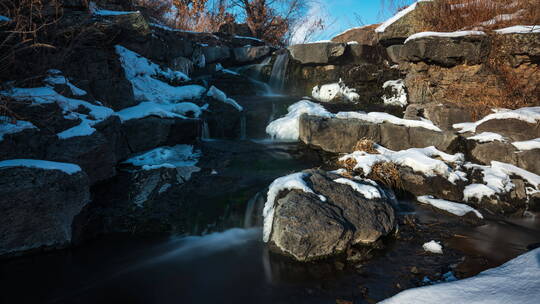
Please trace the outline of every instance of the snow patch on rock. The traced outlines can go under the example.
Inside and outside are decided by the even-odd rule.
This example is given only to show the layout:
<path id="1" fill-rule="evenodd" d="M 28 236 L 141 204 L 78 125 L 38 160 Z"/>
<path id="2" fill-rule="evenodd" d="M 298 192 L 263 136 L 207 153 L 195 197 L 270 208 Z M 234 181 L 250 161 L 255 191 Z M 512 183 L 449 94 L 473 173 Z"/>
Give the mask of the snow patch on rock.
<path id="1" fill-rule="evenodd" d="M 530 140 L 526 141 L 513 142 L 512 145 L 516 147 L 518 150 L 523 151 L 531 150 L 536 149 L 540 149 L 540 138 Z"/>
<path id="2" fill-rule="evenodd" d="M 455 129 L 459 129 L 459 133 L 474 132 L 476 131 L 476 127 L 487 121 L 497 119 L 515 119 L 524 121 L 528 123 L 534 124 L 540 121 L 540 107 L 526 107 L 514 110 L 504 109 L 497 109 L 496 112 L 488 115 L 482 119 L 476 122 L 470 123 L 472 122 L 454 124 L 453 127 Z"/>
<path id="3" fill-rule="evenodd" d="M 221 102 L 228 104 L 232 106 L 239 111 L 243 111 L 243 107 L 237 103 L 234 99 L 230 98 L 229 99 L 225 93 L 214 86 L 211 86 L 207 93 L 207 96 L 211 97 Z"/>
<path id="4" fill-rule="evenodd" d="M 275 139 L 288 140 L 299 140 L 299 119 L 301 115 L 305 113 L 310 115 L 314 115 L 324 117 L 332 117 L 331 113 L 327 111 L 324 107 L 316 103 L 311 102 L 307 100 L 302 100 L 288 107 L 288 115 L 271 122 L 266 128 L 266 133 Z"/>
<path id="5" fill-rule="evenodd" d="M 69 163 L 56 162 L 43 160 L 29 159 L 13 159 L 9 160 L 0 161 L 0 168 L 26 167 L 31 168 L 41 169 L 48 170 L 58 170 L 70 175 L 77 173 L 82 171 L 78 165 Z"/>
<path id="6" fill-rule="evenodd" d="M 416 33 L 408 37 L 405 41 L 405 43 L 406 43 L 413 40 L 423 38 L 439 37 L 448 38 L 454 38 L 466 36 L 471 36 L 473 35 L 478 36 L 478 35 L 482 36 L 486 35 L 486 33 L 482 31 L 456 31 L 454 32 L 422 32 Z"/>
<path id="7" fill-rule="evenodd" d="M 339 178 L 334 180 L 334 182 L 347 185 L 351 187 L 354 190 L 358 192 L 367 199 L 377 199 L 381 198 L 381 194 L 378 188 L 374 186 L 356 182 L 346 178 Z"/>
<path id="8" fill-rule="evenodd" d="M 392 94 L 389 98 L 385 95 L 382 97 L 384 104 L 405 107 L 408 103 L 407 96 L 404 82 L 401 78 L 397 80 L 392 80 L 386 81 L 383 85 L 383 89 L 391 88 Z"/>
<path id="9" fill-rule="evenodd" d="M 338 83 L 327 84 L 320 86 L 315 86 L 312 91 L 312 96 L 317 100 L 323 102 L 328 102 L 333 101 L 338 99 L 342 99 L 353 102 L 357 101 L 360 97 L 356 90 L 347 87 L 344 82 L 340 79 Z"/>
<path id="10" fill-rule="evenodd" d="M 21 120 L 17 120 L 13 123 L 12 123 L 10 118 L 5 116 L 0 116 L 0 141 L 2 141 L 5 135 L 10 134 L 15 134 L 27 129 L 39 129 L 30 122 Z"/>
<path id="11" fill-rule="evenodd" d="M 436 208 L 443 210 L 455 215 L 459 216 L 463 216 L 468 213 L 472 212 L 479 218 L 483 218 L 482 214 L 477 210 L 465 204 L 458 203 L 440 199 L 435 198 L 432 196 L 421 196 L 416 199 L 422 203 L 431 205 Z"/>
<path id="12" fill-rule="evenodd" d="M 467 138 L 467 139 L 476 141 L 482 143 L 497 141 L 504 142 L 506 141 L 504 137 L 501 135 L 496 133 L 490 132 L 483 132 L 481 133 Z"/>

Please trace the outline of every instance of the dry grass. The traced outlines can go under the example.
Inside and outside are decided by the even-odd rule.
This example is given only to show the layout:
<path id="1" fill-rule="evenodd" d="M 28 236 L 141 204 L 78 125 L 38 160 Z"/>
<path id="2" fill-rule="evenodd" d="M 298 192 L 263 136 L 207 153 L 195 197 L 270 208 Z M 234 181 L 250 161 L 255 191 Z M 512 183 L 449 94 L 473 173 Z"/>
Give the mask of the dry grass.
<path id="1" fill-rule="evenodd" d="M 439 31 L 444 32 L 473 29 L 477 27 L 481 27 L 485 30 L 489 30 L 501 28 L 513 25 L 535 25 L 540 24 L 540 6 L 538 0 L 438 0 L 426 5 L 426 9 L 417 11 L 420 22 L 419 26 L 422 31 Z"/>
<path id="2" fill-rule="evenodd" d="M 396 164 L 389 162 L 380 162 L 382 163 L 377 163 L 372 167 L 372 171 L 370 173 L 367 177 L 368 178 L 378 182 L 390 188 L 395 189 L 401 189 L 403 188 L 399 170 Z"/>
<path id="3" fill-rule="evenodd" d="M 353 151 L 363 151 L 370 154 L 379 154 L 379 153 L 375 148 L 376 143 L 373 141 L 369 139 L 363 138 L 356 143 L 353 149 L 355 150 Z"/>

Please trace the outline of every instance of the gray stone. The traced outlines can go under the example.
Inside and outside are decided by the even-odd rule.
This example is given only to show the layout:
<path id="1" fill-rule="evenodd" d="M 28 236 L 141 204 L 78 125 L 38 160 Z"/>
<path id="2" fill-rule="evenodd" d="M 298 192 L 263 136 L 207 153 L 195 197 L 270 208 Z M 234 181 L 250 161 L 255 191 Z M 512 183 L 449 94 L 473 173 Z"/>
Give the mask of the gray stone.
<path id="1" fill-rule="evenodd" d="M 405 112 L 404 118 L 407 119 L 419 120 L 422 118 L 432 121 L 435 125 L 444 130 L 453 130 L 453 124 L 472 121 L 472 114 L 466 109 L 451 104 L 431 103 L 426 104 L 412 104 L 408 106 Z"/>
<path id="2" fill-rule="evenodd" d="M 343 56 L 345 53 L 347 45 L 343 43 L 329 43 L 325 42 L 323 43 L 300 44 L 291 46 L 288 49 L 290 52 L 292 59 L 298 61 L 302 64 L 326 64 L 330 63 Z"/>
<path id="3" fill-rule="evenodd" d="M 368 245 L 389 234 L 395 228 L 395 218 L 394 211 L 386 198 L 376 199 L 368 199 L 348 185 L 339 184 L 333 181 L 338 176 L 332 176 L 320 171 L 307 170 L 310 175 L 306 180 L 311 186 L 315 193 L 322 195 L 326 198 L 325 202 L 321 201 L 317 195 L 311 194 L 296 190 L 281 194 L 276 203 L 272 233 L 270 239 L 272 244 L 271 248 L 279 253 L 290 255 L 297 260 L 302 262 L 319 259 L 336 255 L 355 245 Z"/>
<path id="4" fill-rule="evenodd" d="M 0 209 L 3 219 L 0 223 L 0 255 L 13 254 L 43 247 L 64 247 L 70 243 L 72 236 L 72 223 L 74 218 L 90 200 L 89 183 L 87 176 L 83 171 L 71 175 L 58 170 L 49 170 L 21 167 L 0 169 Z"/>
<path id="5" fill-rule="evenodd" d="M 400 55 L 403 60 L 410 62 L 422 62 L 439 65 L 446 67 L 450 67 L 462 64 L 475 65 L 486 62 L 488 56 L 490 51 L 490 41 L 487 35 L 467 35 L 469 36 L 451 37 L 423 37 L 407 41 L 400 51 Z"/>
<path id="6" fill-rule="evenodd" d="M 386 48 L 387 54 L 391 61 L 395 63 L 399 63 L 402 62 L 401 51 L 401 50 L 403 47 L 403 45 L 398 45 L 400 44 L 396 45 L 392 45 Z"/>
<path id="7" fill-rule="evenodd" d="M 514 141 L 524 141 L 533 139 L 540 138 L 540 124 L 535 124 L 529 123 L 525 121 L 516 119 L 492 119 L 494 120 L 489 120 L 479 125 L 476 129 L 476 133 L 487 132 L 491 132 L 499 134 L 505 137 L 509 138 Z"/>
<path id="8" fill-rule="evenodd" d="M 269 55 L 272 49 L 268 46 L 264 46 L 252 47 L 246 46 L 248 47 L 234 48 L 233 51 L 235 60 L 240 63 L 245 63 L 255 61 Z"/>
<path id="9" fill-rule="evenodd" d="M 215 46 L 211 47 L 207 47 L 203 48 L 203 52 L 205 56 L 207 64 L 208 63 L 212 63 L 225 60 L 230 58 L 231 56 L 231 51 L 229 47 L 223 46 Z"/>

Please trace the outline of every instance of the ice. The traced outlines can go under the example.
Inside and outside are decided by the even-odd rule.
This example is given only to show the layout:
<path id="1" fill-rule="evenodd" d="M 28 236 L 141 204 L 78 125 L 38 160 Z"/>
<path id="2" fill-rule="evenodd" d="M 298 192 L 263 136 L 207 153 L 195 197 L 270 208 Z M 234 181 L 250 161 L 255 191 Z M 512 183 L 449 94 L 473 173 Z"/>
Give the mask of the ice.
<path id="1" fill-rule="evenodd" d="M 237 103 L 234 99 L 230 98 L 229 99 L 225 93 L 214 86 L 211 86 L 207 93 L 207 96 L 211 97 L 217 100 L 230 105 L 232 106 L 239 111 L 243 111 L 243 107 Z"/>
<path id="2" fill-rule="evenodd" d="M 378 189 L 378 188 L 374 186 L 356 182 L 346 178 L 339 178 L 334 180 L 334 182 L 347 185 L 351 187 L 354 190 L 358 192 L 367 199 L 377 199 L 381 198 L 381 194 Z"/>
<path id="3" fill-rule="evenodd" d="M 432 37 L 440 37 L 451 38 L 467 36 L 476 35 L 486 35 L 486 33 L 482 31 L 458 31 L 454 32 L 422 32 L 414 34 L 408 37 L 405 41 L 405 43 L 412 40 L 421 38 Z"/>
<path id="4" fill-rule="evenodd" d="M 397 304 L 410 303 L 421 304 L 444 303 L 466 303 L 483 304 L 506 303 L 537 304 L 540 297 L 540 255 L 540 247 L 518 257 L 496 268 L 487 270 L 473 277 L 462 280 L 406 290 L 386 300 L 379 303 L 382 304 Z"/>
<path id="5" fill-rule="evenodd" d="M 442 245 L 438 242 L 433 240 L 431 241 L 426 243 L 422 246 L 425 251 L 428 252 L 439 254 L 443 254 Z"/>
<path id="6" fill-rule="evenodd" d="M 307 193 L 311 193 L 316 195 L 314 191 L 310 188 L 304 180 L 309 174 L 300 172 L 281 177 L 273 181 L 270 186 L 267 195 L 267 199 L 263 211 L 264 222 L 263 229 L 263 241 L 268 243 L 271 234 L 273 222 L 275 200 L 280 192 L 284 190 L 291 190 L 295 189 L 303 191 Z M 322 201 L 326 201 L 326 197 L 319 195 L 319 199 Z"/>
<path id="7" fill-rule="evenodd" d="M 4 140 L 4 135 L 11 134 L 15 134 L 27 129 L 36 129 L 38 128 L 31 123 L 31 122 L 20 120 L 16 120 L 12 124 L 12 119 L 8 117 L 4 116 L 0 116 L 0 141 Z"/>
<path id="8" fill-rule="evenodd" d="M 501 135 L 496 133 L 490 132 L 482 132 L 482 133 L 469 137 L 466 139 L 477 141 L 481 143 L 497 141 L 506 142 L 505 138 Z"/>
<path id="9" fill-rule="evenodd" d="M 29 159 L 13 159 L 9 160 L 0 161 L 0 168 L 26 167 L 30 168 L 34 168 L 48 170 L 59 170 L 67 174 L 71 175 L 80 172 L 81 168 L 76 164 L 57 162 L 43 160 Z"/>
<path id="10" fill-rule="evenodd" d="M 467 205 L 459 203 L 449 201 L 435 198 L 432 196 L 421 196 L 416 199 L 422 203 L 431 205 L 439 209 L 444 210 L 455 215 L 459 216 L 463 216 L 468 213 L 472 212 L 479 218 L 483 218 L 482 214 L 477 210 Z"/>
<path id="11" fill-rule="evenodd" d="M 530 140 L 526 141 L 513 142 L 512 145 L 514 145 L 518 150 L 523 151 L 531 150 L 536 149 L 540 149 L 540 138 Z"/>
<path id="12" fill-rule="evenodd" d="M 384 104 L 404 107 L 408 104 L 407 95 L 405 89 L 405 85 L 403 79 L 394 80 L 386 81 L 383 85 L 383 89 L 390 87 L 393 94 L 389 97 L 385 95 L 382 97 Z"/>
<path id="13" fill-rule="evenodd" d="M 272 122 L 267 126 L 266 131 L 271 136 L 276 139 L 289 140 L 299 140 L 299 119 L 302 114 L 306 113 L 310 115 L 315 115 L 323 117 L 332 117 L 332 114 L 326 110 L 321 105 L 305 100 L 303 100 L 290 106 L 289 106 L 287 115 Z"/>
<path id="14" fill-rule="evenodd" d="M 323 102 L 328 102 L 333 101 L 336 99 L 342 99 L 353 102 L 358 100 L 360 97 L 356 90 L 347 87 L 344 82 L 340 79 L 338 83 L 327 84 L 320 86 L 315 86 L 312 91 L 312 96 L 317 100 Z"/>

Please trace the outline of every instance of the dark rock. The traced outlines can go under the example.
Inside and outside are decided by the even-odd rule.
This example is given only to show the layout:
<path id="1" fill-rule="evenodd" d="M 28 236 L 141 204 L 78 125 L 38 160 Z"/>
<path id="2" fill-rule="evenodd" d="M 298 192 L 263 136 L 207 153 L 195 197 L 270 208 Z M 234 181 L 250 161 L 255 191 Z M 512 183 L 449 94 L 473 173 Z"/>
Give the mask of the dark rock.
<path id="1" fill-rule="evenodd" d="M 302 115 L 300 118 L 300 140 L 306 144 L 317 147 L 325 151 L 335 153 L 350 153 L 358 141 L 362 139 L 369 139 L 384 146 L 389 149 L 394 150 L 401 150 L 415 147 L 419 148 L 431 146 L 435 146 L 440 150 L 445 152 L 454 153 L 461 145 L 459 136 L 451 132 L 439 132 L 417 127 L 407 127 L 388 123 L 376 124 L 356 119 L 323 118 L 316 116 Z"/>
<path id="2" fill-rule="evenodd" d="M 83 171 L 71 175 L 59 170 L 47 170 L 21 167 L 0 169 L 0 208 L 3 218 L 0 227 L 0 255 L 17 253 L 42 247 L 63 247 L 70 243 L 72 236 L 71 226 L 73 219 L 90 200 L 88 177 Z"/>
<path id="3" fill-rule="evenodd" d="M 145 118 L 129 120 L 122 124 L 122 128 L 131 151 L 132 153 L 140 152 L 152 149 L 156 147 L 170 144 L 189 143 L 193 142 L 199 135 L 199 131 L 200 121 L 195 119 L 165 119 L 151 116 Z"/>
<path id="4" fill-rule="evenodd" d="M 257 47 L 245 46 L 247 47 L 235 48 L 233 50 L 234 58 L 236 62 L 243 63 L 253 62 L 269 55 L 272 49 L 268 46 L 255 46 Z"/>
<path id="5" fill-rule="evenodd" d="M 463 201 L 463 190 L 465 186 L 465 182 L 461 181 L 458 181 L 454 184 L 448 181 L 449 180 L 439 175 L 433 176 L 426 176 L 421 173 L 415 171 L 409 167 L 399 167 L 400 180 L 402 184 L 402 190 L 411 193 L 416 196 L 431 195 L 438 198 L 458 202 Z"/>
<path id="6" fill-rule="evenodd" d="M 315 193 L 325 196 L 327 200 L 324 202 L 316 195 L 294 190 L 282 195 L 275 203 L 275 210 L 272 233 L 269 241 L 276 247 L 270 247 L 278 252 L 293 256 L 297 261 L 308 261 L 336 255 L 355 245 L 368 245 L 391 232 L 395 225 L 394 211 L 386 199 L 367 199 L 352 187 L 334 182 L 333 177 L 321 171 L 307 171 L 310 175 L 307 179 Z"/>
<path id="7" fill-rule="evenodd" d="M 207 64 L 208 63 L 212 63 L 229 59 L 231 56 L 231 51 L 229 47 L 221 46 L 215 46 L 213 47 L 207 47 L 203 48 L 203 52 L 205 56 Z"/>
<path id="8" fill-rule="evenodd" d="M 347 45 L 343 43 L 328 43 L 319 43 L 303 44 L 293 45 L 288 48 L 290 52 L 292 59 L 297 61 L 303 64 L 327 64 L 332 62 L 344 55 L 346 50 Z"/>
<path id="9" fill-rule="evenodd" d="M 467 35 L 469 36 L 451 37 L 423 37 L 407 41 L 400 51 L 400 55 L 403 60 L 410 62 L 422 62 L 448 67 L 456 66 L 461 64 L 474 65 L 480 64 L 486 62 L 490 49 L 490 41 L 487 35 Z"/>

